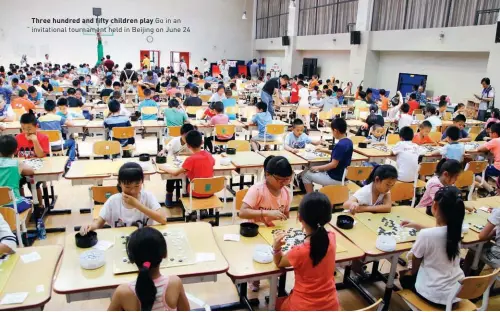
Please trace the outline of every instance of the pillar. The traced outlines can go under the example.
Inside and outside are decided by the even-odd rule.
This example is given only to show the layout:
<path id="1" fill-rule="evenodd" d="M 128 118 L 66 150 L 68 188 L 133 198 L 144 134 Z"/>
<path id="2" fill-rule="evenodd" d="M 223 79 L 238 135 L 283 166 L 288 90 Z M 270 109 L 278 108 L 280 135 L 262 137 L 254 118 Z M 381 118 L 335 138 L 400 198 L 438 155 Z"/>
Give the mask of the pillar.
<path id="1" fill-rule="evenodd" d="M 302 58 L 300 53 L 296 49 L 298 26 L 299 10 L 300 0 L 295 0 L 295 8 L 289 6 L 288 22 L 288 26 L 287 35 L 290 40 L 290 45 L 285 47 L 285 55 L 282 66 L 282 74 L 286 74 L 292 76 L 296 74 L 301 72 L 301 68 Z"/>

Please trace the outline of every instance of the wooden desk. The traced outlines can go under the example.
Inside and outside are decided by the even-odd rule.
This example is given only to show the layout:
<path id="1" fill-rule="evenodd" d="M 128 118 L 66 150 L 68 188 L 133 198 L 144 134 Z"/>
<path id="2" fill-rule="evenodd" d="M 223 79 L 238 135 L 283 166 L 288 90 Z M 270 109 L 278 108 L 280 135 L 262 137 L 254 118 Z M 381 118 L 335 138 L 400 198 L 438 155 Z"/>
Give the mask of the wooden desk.
<path id="1" fill-rule="evenodd" d="M 106 133 L 106 130 L 104 126 L 103 120 L 92 120 L 87 123 L 86 128 L 90 134 L 91 133 L 102 134 L 104 137 Z"/>
<path id="2" fill-rule="evenodd" d="M 235 155 L 229 155 L 232 163 L 236 166 L 238 171 L 240 175 L 255 175 L 259 179 L 264 169 L 263 166 L 265 158 L 259 154 L 255 152 L 249 151 L 241 152 L 237 151 Z"/>
<path id="3" fill-rule="evenodd" d="M 244 127 L 246 128 L 249 133 L 250 139 L 252 136 L 252 131 L 257 130 L 258 130 L 258 126 L 250 121 L 248 121 L 243 123 Z M 274 120 L 273 119 L 272 124 L 277 125 L 283 125 L 284 127 L 288 127 L 291 125 L 288 123 L 284 122 L 280 120 Z"/>
<path id="4" fill-rule="evenodd" d="M 34 186 L 39 182 L 48 182 L 57 181 L 61 178 L 64 173 L 66 165 L 68 158 L 67 156 L 55 156 L 51 157 L 40 158 L 43 162 L 43 166 L 34 172 Z M 39 199 L 36 191 L 32 192 L 33 202 L 36 209 L 41 199 Z M 46 205 L 46 209 L 48 209 L 49 205 L 48 197 L 45 202 Z"/>
<path id="5" fill-rule="evenodd" d="M 40 255 L 41 260 L 30 263 L 24 263 L 20 258 L 16 263 L 3 290 L 0 293 L 0 298 L 3 298 L 6 293 L 28 292 L 29 294 L 25 301 L 21 304 L 1 305 L 0 310 L 22 310 L 40 308 L 43 310 L 43 306 L 51 299 L 52 289 L 52 284 L 56 268 L 62 253 L 62 247 L 57 245 L 49 245 L 51 246 L 27 247 L 18 249 L 15 255 L 23 255 L 36 252 Z"/>
<path id="6" fill-rule="evenodd" d="M 165 123 L 163 121 L 153 120 L 146 120 L 142 121 L 132 122 L 132 126 L 136 128 L 137 129 L 143 128 L 146 133 L 152 132 L 150 133 L 155 133 L 157 140 L 157 152 L 161 151 L 160 150 L 161 140 L 163 134 L 163 130 L 166 129 Z"/>
<path id="7" fill-rule="evenodd" d="M 358 128 L 365 124 L 365 122 L 361 120 L 355 119 L 348 119 L 346 121 L 348 128 Z"/>
<path id="8" fill-rule="evenodd" d="M 308 165 L 308 161 L 288 151 L 284 150 L 281 150 L 277 151 L 259 151 L 259 154 L 266 158 L 269 156 L 282 156 L 286 158 L 290 163 L 292 167 L 294 170 L 298 170 L 302 169 L 303 166 L 307 166 Z"/>
<path id="9" fill-rule="evenodd" d="M 365 162 L 369 160 L 369 158 L 356 152 L 353 152 L 351 162 L 351 166 L 362 166 L 363 164 L 363 162 Z"/>
<path id="10" fill-rule="evenodd" d="M 385 159 L 388 158 L 395 158 L 395 156 L 391 154 L 391 149 L 392 148 L 388 147 L 387 151 L 383 151 L 370 147 L 364 148 L 360 148 L 357 144 L 355 145 L 354 146 L 354 151 L 359 154 L 366 157 L 372 162 L 384 163 Z"/>
<path id="11" fill-rule="evenodd" d="M 103 267 L 95 270 L 83 270 L 79 264 L 79 256 L 85 249 L 76 248 L 74 232 L 66 235 L 63 259 L 54 284 L 54 291 L 59 294 L 65 294 L 68 302 L 101 298 L 110 298 L 115 288 L 119 285 L 136 279 L 137 273 L 113 275 L 113 261 L 112 248 L 105 251 L 106 263 Z M 170 224 L 163 226 L 155 226 L 160 230 L 175 228 L 182 228 L 185 232 L 194 253 L 215 253 L 215 261 L 198 263 L 190 265 L 160 269 L 163 275 L 177 275 L 186 283 L 194 283 L 216 281 L 217 275 L 228 271 L 228 264 L 218 247 L 213 235 L 211 225 L 205 222 Z M 114 241 L 116 236 L 122 233 L 130 233 L 137 229 L 133 227 L 97 230 L 99 240 Z"/>
<path id="12" fill-rule="evenodd" d="M 21 126 L 19 121 L 12 121 L 10 122 L 0 122 L 1 125 L 5 127 L 5 128 L 1 133 L 5 135 L 9 134 L 14 135 L 19 134 L 21 131 Z"/>

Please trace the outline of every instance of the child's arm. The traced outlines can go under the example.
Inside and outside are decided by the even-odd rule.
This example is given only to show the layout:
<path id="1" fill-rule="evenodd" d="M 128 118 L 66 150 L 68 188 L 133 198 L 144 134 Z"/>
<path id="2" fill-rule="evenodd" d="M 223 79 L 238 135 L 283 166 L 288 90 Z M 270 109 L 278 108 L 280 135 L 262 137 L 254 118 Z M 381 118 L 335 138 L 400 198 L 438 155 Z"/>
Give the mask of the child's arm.
<path id="1" fill-rule="evenodd" d="M 33 134 L 29 136 L 28 135 L 27 139 L 33 142 L 34 150 L 37 157 L 38 158 L 42 158 L 46 156 L 44 151 L 43 150 L 36 134 Z"/>
<path id="2" fill-rule="evenodd" d="M 172 168 L 165 165 L 159 165 L 159 168 L 165 172 L 174 176 L 177 176 L 187 171 L 183 168 Z"/>
<path id="3" fill-rule="evenodd" d="M 478 236 L 480 240 L 488 240 L 492 238 L 495 234 L 496 232 L 495 225 L 494 225 L 489 221 L 488 221 L 484 228 L 481 231 Z"/>
<path id="4" fill-rule="evenodd" d="M 338 166 L 339 160 L 335 159 L 331 159 L 333 160 L 327 164 L 318 166 L 312 166 L 310 169 L 311 171 L 316 172 L 321 172 L 330 170 L 334 169 Z"/>
<path id="5" fill-rule="evenodd" d="M 166 213 L 165 211 L 160 209 L 161 210 L 156 211 L 151 209 L 143 204 L 136 198 L 132 196 L 122 193 L 123 202 L 138 210 L 156 222 L 160 223 L 160 224 L 164 225 L 167 223 L 166 218 Z"/>
<path id="6" fill-rule="evenodd" d="M 287 219 L 286 215 L 281 212 L 278 210 L 261 210 L 263 209 L 258 210 L 252 209 L 249 205 L 244 202 L 243 202 L 239 213 L 239 217 L 243 219 L 256 219 L 260 217 L 266 217 L 279 220 L 285 220 Z"/>
<path id="7" fill-rule="evenodd" d="M 103 228 L 105 224 L 105 220 L 101 217 L 99 216 L 98 218 L 94 219 L 92 223 L 88 225 L 82 226 L 80 229 L 80 234 L 82 235 L 86 235 L 88 232 Z"/>
<path id="8" fill-rule="evenodd" d="M 412 255 L 412 275 L 414 275 L 414 276 L 418 274 L 418 271 L 421 264 L 423 258 L 418 258 L 414 255 Z"/>
<path id="9" fill-rule="evenodd" d="M 291 147 L 287 144 L 285 144 L 284 147 L 285 150 L 293 153 L 297 153 L 300 151 Z"/>
<path id="10" fill-rule="evenodd" d="M 127 284 L 121 284 L 123 285 L 119 285 L 113 294 L 110 304 L 108 308 L 108 311 L 123 311 L 125 310 L 122 304 L 123 301 L 127 300 L 126 298 L 131 296 L 129 288 Z"/>
<path id="11" fill-rule="evenodd" d="M 276 266 L 280 268 L 290 267 L 291 265 L 286 254 L 284 256 L 281 250 L 282 247 L 285 243 L 285 232 L 277 234 L 274 238 L 273 249 L 273 260 Z"/>
<path id="12" fill-rule="evenodd" d="M 384 201 L 382 205 L 363 206 L 359 205 L 357 199 L 353 197 L 347 201 L 343 205 L 345 209 L 349 209 L 352 214 L 365 212 L 382 213 L 387 213 L 391 212 L 392 204 L 390 193 L 389 193 L 384 196 Z"/>
<path id="13" fill-rule="evenodd" d="M 488 143 L 484 144 L 483 145 L 478 147 L 477 150 L 479 152 L 489 152 L 489 148 L 484 145 L 488 145 L 486 144 Z"/>
<path id="14" fill-rule="evenodd" d="M 34 169 L 32 167 L 28 166 L 22 162 L 20 160 L 18 165 L 20 174 L 22 174 L 24 176 L 30 176 L 34 175 Z"/>
<path id="15" fill-rule="evenodd" d="M 469 137 L 465 138 L 463 138 L 458 140 L 458 142 L 470 142 L 471 140 L 471 138 Z"/>
<path id="16" fill-rule="evenodd" d="M 177 303 L 177 311 L 190 311 L 190 306 L 189 301 L 186 295 L 182 282 L 180 278 L 176 276 L 170 276 L 170 284 L 171 282 L 173 287 L 174 286 L 179 289 L 179 295 Z"/>

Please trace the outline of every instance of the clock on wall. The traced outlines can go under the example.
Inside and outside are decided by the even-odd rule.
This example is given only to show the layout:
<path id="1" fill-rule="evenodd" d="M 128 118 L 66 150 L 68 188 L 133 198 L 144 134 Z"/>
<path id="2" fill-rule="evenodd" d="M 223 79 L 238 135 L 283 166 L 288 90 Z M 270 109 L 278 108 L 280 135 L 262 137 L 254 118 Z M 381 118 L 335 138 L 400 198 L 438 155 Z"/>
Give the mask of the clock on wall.
<path id="1" fill-rule="evenodd" d="M 148 43 L 152 43 L 154 39 L 153 36 L 147 36 L 146 40 Z"/>

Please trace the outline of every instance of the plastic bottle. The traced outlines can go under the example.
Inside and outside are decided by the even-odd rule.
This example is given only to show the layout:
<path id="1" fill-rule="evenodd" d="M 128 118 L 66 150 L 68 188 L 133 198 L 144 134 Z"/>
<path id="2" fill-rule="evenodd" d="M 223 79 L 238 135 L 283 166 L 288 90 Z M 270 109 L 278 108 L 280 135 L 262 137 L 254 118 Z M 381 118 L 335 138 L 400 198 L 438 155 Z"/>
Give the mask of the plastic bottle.
<path id="1" fill-rule="evenodd" d="M 37 237 L 39 240 L 43 240 L 46 239 L 46 231 L 43 219 L 41 218 L 39 218 L 37 222 Z"/>

